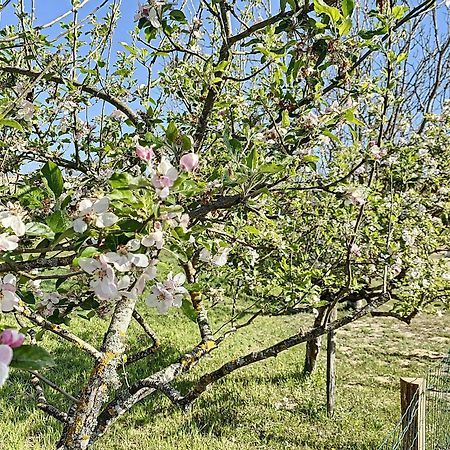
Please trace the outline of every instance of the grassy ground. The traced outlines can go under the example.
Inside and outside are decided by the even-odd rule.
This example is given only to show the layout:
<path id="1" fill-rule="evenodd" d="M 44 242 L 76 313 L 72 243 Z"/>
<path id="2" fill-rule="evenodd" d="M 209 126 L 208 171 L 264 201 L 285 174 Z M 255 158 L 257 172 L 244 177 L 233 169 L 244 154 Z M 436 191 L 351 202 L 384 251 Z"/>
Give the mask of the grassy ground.
<path id="1" fill-rule="evenodd" d="M 319 370 L 312 378 L 305 380 L 300 375 L 304 354 L 304 346 L 286 352 L 275 359 L 254 365 L 236 373 L 212 387 L 187 414 L 175 410 L 166 399 L 158 395 L 135 407 L 132 413 L 122 420 L 95 446 L 95 450 L 215 450 L 280 449 L 349 450 L 376 449 L 399 416 L 399 402 L 398 381 L 400 376 L 422 375 L 450 348 L 450 316 L 439 317 L 419 316 L 410 327 L 393 319 L 366 319 L 338 332 L 338 392 L 336 413 L 333 419 L 327 418 L 325 409 L 324 354 L 321 355 Z M 0 395 L 0 450 L 49 450 L 53 448 L 61 428 L 55 420 L 47 417 L 34 406 L 33 393 L 26 375 L 14 372 Z M 181 381 L 179 386 L 182 390 L 206 368 L 216 367 L 223 360 L 263 346 L 291 334 L 310 321 L 310 317 L 300 315 L 278 318 L 272 327 L 273 319 L 261 318 L 252 328 L 230 339 L 224 347 L 193 373 Z M 164 317 L 149 316 L 149 320 L 164 339 L 161 351 L 153 364 L 171 361 L 197 341 L 196 326 L 175 313 Z M 56 368 L 46 372 L 48 376 L 76 393 L 86 376 L 81 369 L 88 368 L 89 361 L 76 351 L 66 360 L 67 349 L 47 335 L 46 342 L 60 363 Z M 90 323 L 81 320 L 77 325 L 79 333 L 87 338 L 99 338 L 104 323 L 99 320 Z M 126 375 L 131 383 L 148 362 L 141 362 Z M 132 333 L 132 345 L 136 346 L 146 338 L 137 330 Z M 56 403 L 65 403 L 61 396 L 48 396 Z"/>

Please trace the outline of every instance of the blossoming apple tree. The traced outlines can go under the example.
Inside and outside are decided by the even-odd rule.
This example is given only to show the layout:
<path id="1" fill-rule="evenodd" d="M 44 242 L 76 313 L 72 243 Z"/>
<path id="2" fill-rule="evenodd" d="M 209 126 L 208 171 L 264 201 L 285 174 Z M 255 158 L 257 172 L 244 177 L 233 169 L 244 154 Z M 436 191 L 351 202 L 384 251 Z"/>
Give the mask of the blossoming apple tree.
<path id="1" fill-rule="evenodd" d="M 186 410 L 214 382 L 242 367 L 272 357 L 299 344 L 308 343 L 307 371 L 313 370 L 319 337 L 367 315 L 388 315 L 407 322 L 425 308 L 443 309 L 448 303 L 449 151 L 450 106 L 444 102 L 449 90 L 445 72 L 450 48 L 446 7 L 431 0 L 407 5 L 385 2 L 354 4 L 353 0 L 332 1 L 230 2 L 226 0 L 194 2 L 190 5 L 155 1 L 136 6 L 135 26 L 127 42 L 116 43 L 113 36 L 122 10 L 120 1 L 105 1 L 88 10 L 88 1 L 73 1 L 70 11 L 44 25 L 23 0 L 16 5 L 17 20 L 0 31 L 0 173 L 2 180 L 0 207 L 0 298 L 2 333 L 0 337 L 0 384 L 6 383 L 11 368 L 30 371 L 39 407 L 64 424 L 58 449 L 86 449 L 102 436 L 119 418 L 155 392 L 162 392 L 176 405 Z M 258 324 L 260 315 L 317 311 L 312 326 L 270 346 L 228 361 L 220 359 L 222 342 Z M 57 362 L 45 348 L 44 332 L 92 358 L 92 370 L 80 392 L 70 394 L 58 387 L 73 405 L 65 411 L 46 401 L 44 386 Z M 175 319 L 196 321 L 199 343 L 156 370 L 144 365 L 137 379 L 127 379 L 127 367 L 157 353 L 165 342 L 151 328 L 159 314 L 171 314 Z M 201 375 L 188 390 L 180 391 L 175 382 L 211 353 L 219 360 L 216 370 Z M 102 318 L 105 331 L 98 346 L 80 337 L 71 325 L 80 319 Z M 127 338 L 131 326 L 142 327 L 151 344 L 131 350 Z M 364 302 L 349 313 L 342 310 L 348 302 Z M 13 8 L 8 0 L 0 8 Z"/>

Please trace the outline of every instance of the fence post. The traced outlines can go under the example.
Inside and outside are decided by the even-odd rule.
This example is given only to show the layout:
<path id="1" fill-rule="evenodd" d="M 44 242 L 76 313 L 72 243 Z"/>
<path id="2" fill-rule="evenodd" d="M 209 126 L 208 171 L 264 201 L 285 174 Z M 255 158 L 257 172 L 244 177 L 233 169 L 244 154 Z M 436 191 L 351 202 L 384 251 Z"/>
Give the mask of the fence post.
<path id="1" fill-rule="evenodd" d="M 336 393 L 336 331 L 329 331 L 327 335 L 327 413 L 329 417 L 333 416 L 334 412 L 335 399 Z M 329 322 L 332 322 L 337 319 L 337 306 L 334 306 L 330 313 Z"/>
<path id="2" fill-rule="evenodd" d="M 419 378 L 400 378 L 401 396 L 402 432 L 403 439 L 402 444 L 402 450 L 425 450 L 425 399 L 426 383 L 425 379 Z"/>

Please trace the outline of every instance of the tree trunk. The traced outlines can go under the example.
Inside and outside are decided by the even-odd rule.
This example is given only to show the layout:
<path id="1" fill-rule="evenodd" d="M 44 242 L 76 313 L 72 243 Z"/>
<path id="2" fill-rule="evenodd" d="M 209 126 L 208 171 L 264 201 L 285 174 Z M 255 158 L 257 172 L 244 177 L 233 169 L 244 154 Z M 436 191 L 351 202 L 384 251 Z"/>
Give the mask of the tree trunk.
<path id="1" fill-rule="evenodd" d="M 96 361 L 89 380 L 81 394 L 79 403 L 69 410 L 68 419 L 57 447 L 58 450 L 84 450 L 89 447 L 92 435 L 97 425 L 99 415 L 108 398 L 108 392 L 110 388 L 118 383 L 117 368 L 122 359 L 125 349 L 125 342 L 128 328 L 131 321 L 136 300 L 124 298 L 118 301 L 102 346 L 102 357 Z"/>
<path id="2" fill-rule="evenodd" d="M 314 371 L 316 367 L 317 363 L 317 359 L 320 351 L 321 343 L 321 337 L 308 341 L 306 345 L 306 352 L 304 365 L 303 374 L 307 376 L 311 375 Z M 318 308 L 318 312 L 315 318 L 313 326 L 314 328 L 322 326 L 327 308 L 325 306 Z"/>

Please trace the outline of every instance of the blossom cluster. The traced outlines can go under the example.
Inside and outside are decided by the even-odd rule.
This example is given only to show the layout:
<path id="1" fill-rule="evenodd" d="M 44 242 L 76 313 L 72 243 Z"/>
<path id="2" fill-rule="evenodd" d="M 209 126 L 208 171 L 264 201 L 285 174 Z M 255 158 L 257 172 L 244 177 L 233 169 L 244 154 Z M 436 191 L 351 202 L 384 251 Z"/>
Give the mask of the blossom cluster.
<path id="1" fill-rule="evenodd" d="M 165 199 L 168 197 L 170 188 L 173 186 L 179 175 L 177 169 L 171 164 L 167 158 L 162 157 L 159 164 L 154 164 L 154 148 L 137 145 L 136 148 L 136 154 L 138 158 L 147 163 L 150 169 L 152 185 L 161 199 Z M 199 166 L 199 156 L 195 153 L 191 152 L 183 155 L 180 159 L 180 167 L 183 171 L 192 172 Z"/>

